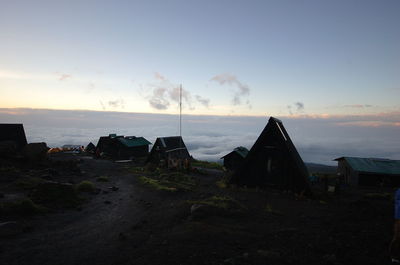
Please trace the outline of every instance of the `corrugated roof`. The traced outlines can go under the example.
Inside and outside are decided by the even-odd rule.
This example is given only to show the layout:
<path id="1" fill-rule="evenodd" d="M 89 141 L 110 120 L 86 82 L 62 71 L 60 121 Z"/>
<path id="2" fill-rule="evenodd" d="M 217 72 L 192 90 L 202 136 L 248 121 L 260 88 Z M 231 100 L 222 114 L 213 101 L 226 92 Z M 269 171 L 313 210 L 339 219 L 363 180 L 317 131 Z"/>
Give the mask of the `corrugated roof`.
<path id="1" fill-rule="evenodd" d="M 236 148 L 235 147 L 234 151 L 244 158 L 247 156 L 248 152 L 249 152 L 247 148 L 241 146 Z"/>
<path id="2" fill-rule="evenodd" d="M 152 143 L 142 137 L 126 137 L 124 138 L 117 138 L 122 144 L 128 147 L 133 147 L 140 146 L 149 145 Z"/>
<path id="3" fill-rule="evenodd" d="M 397 175 L 400 175 L 400 160 L 394 160 L 378 158 L 369 158 L 349 157 L 342 157 L 335 159 L 337 161 L 342 160 L 346 160 L 352 168 L 356 171 L 368 173 Z"/>

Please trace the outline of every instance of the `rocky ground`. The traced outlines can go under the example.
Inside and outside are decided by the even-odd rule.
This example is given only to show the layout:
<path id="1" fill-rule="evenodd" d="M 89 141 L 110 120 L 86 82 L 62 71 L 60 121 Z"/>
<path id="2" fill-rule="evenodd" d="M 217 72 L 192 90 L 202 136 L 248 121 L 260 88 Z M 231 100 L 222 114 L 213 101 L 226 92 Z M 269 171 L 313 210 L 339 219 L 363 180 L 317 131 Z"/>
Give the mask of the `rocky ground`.
<path id="1" fill-rule="evenodd" d="M 191 172 L 177 173 L 140 167 L 131 163 L 117 163 L 74 154 L 54 154 L 49 161 L 39 166 L 3 164 L 0 173 L 0 263 L 9 265 L 36 264 L 177 264 L 389 264 L 388 248 L 392 234 L 393 217 L 391 190 L 344 190 L 338 195 L 323 193 L 315 186 L 316 196 L 313 200 L 273 190 L 262 190 L 227 187 L 221 181 L 224 172 L 214 169 L 197 169 Z M 58 191 L 49 193 L 50 188 Z"/>

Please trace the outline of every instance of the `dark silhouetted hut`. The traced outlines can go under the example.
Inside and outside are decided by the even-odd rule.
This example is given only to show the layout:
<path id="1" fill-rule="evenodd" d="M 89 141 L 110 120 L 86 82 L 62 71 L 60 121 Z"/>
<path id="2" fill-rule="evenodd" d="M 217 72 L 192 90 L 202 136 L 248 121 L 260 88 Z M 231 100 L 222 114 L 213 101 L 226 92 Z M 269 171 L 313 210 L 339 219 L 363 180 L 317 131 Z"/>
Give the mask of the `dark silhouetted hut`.
<path id="1" fill-rule="evenodd" d="M 116 159 L 128 159 L 136 157 L 136 158 L 140 157 L 144 157 L 148 155 L 149 146 L 151 143 L 143 137 L 127 136 L 126 137 L 122 136 L 118 136 L 115 134 L 111 134 L 108 136 L 104 136 L 100 137 L 96 148 L 96 152 L 101 153 L 106 156 Z"/>
<path id="2" fill-rule="evenodd" d="M 3 144 L 7 144 L 8 143 L 14 145 L 15 149 L 17 150 L 21 150 L 27 145 L 27 141 L 26 136 L 24 130 L 23 124 L 0 124 L 0 140 Z"/>
<path id="3" fill-rule="evenodd" d="M 147 162 L 157 163 L 163 160 L 167 162 L 172 159 L 179 160 L 190 159 L 190 155 L 183 141 L 182 137 L 178 136 L 173 136 L 169 137 L 163 137 L 157 138 L 151 150 Z"/>
<path id="4" fill-rule="evenodd" d="M 306 195 L 311 195 L 311 192 L 308 180 L 308 171 L 304 163 L 291 140 L 281 121 L 278 119 L 271 117 L 266 126 L 250 150 L 244 161 L 242 166 L 236 171 L 232 178 L 232 182 L 242 185 L 250 186 L 273 187 L 284 190 L 289 190 L 298 193 L 302 193 Z"/>
<path id="5" fill-rule="evenodd" d="M 85 151 L 85 152 L 89 153 L 93 153 L 91 154 L 95 153 L 96 149 L 96 146 L 91 142 L 86 146 Z"/>
<path id="6" fill-rule="evenodd" d="M 355 186 L 373 186 L 380 185 L 396 187 L 400 185 L 400 160 L 394 160 L 378 158 L 370 158 L 348 157 L 340 157 L 333 160 L 338 161 L 338 175 L 341 179 L 343 183 Z"/>
<path id="7" fill-rule="evenodd" d="M 249 152 L 247 148 L 241 146 L 234 149 L 234 150 L 221 158 L 222 160 L 223 158 L 223 164 L 225 168 L 232 171 L 236 170 L 243 164 L 244 160 L 248 153 Z"/>

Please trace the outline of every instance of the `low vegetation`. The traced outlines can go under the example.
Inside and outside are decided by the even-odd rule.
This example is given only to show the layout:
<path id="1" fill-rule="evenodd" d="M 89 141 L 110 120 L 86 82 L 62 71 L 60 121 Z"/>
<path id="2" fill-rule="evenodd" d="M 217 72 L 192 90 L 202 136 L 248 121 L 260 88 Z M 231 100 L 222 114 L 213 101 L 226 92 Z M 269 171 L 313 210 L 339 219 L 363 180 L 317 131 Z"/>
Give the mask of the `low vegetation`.
<path id="1" fill-rule="evenodd" d="M 208 198 L 203 200 L 199 200 L 191 201 L 192 200 L 187 201 L 188 203 L 193 204 L 197 204 L 209 206 L 216 208 L 223 209 L 223 210 L 236 211 L 240 212 L 246 210 L 247 208 L 236 200 L 228 196 L 212 196 Z"/>
<path id="2" fill-rule="evenodd" d="M 367 193 L 362 197 L 369 199 L 387 200 L 393 200 L 393 194 L 385 192 L 381 193 Z"/>
<path id="3" fill-rule="evenodd" d="M 216 162 L 212 162 L 196 160 L 194 161 L 192 161 L 191 164 L 192 167 L 197 167 L 211 169 L 223 170 L 223 166 L 220 164 Z"/>
<path id="4" fill-rule="evenodd" d="M 101 182 L 109 182 L 109 177 L 107 176 L 99 176 L 96 180 L 96 181 Z"/>
<path id="5" fill-rule="evenodd" d="M 274 215 L 283 215 L 283 213 L 282 212 L 272 208 L 273 207 L 269 204 L 267 204 L 265 208 L 265 211 Z"/>
<path id="6" fill-rule="evenodd" d="M 94 184 L 90 181 L 85 180 L 85 181 L 80 182 L 76 187 L 78 191 L 83 192 L 91 192 L 95 191 L 96 188 Z"/>
<path id="7" fill-rule="evenodd" d="M 35 188 L 39 185 L 45 182 L 45 180 L 41 178 L 37 177 L 23 177 L 25 178 L 18 179 L 15 183 L 16 186 L 22 189 L 26 190 L 30 190 Z"/>
<path id="8" fill-rule="evenodd" d="M 179 172 L 171 172 L 167 173 L 163 173 L 157 176 L 147 177 L 142 175 L 137 178 L 140 182 L 157 190 L 161 190 L 173 192 L 178 191 L 188 191 L 194 188 L 196 184 L 192 177 L 183 173 Z"/>
<path id="9" fill-rule="evenodd" d="M 12 201 L 0 203 L 0 213 L 3 215 L 9 214 L 26 215 L 32 215 L 37 214 L 44 213 L 48 210 L 46 208 L 33 202 L 30 198 L 25 198 L 14 201 Z"/>

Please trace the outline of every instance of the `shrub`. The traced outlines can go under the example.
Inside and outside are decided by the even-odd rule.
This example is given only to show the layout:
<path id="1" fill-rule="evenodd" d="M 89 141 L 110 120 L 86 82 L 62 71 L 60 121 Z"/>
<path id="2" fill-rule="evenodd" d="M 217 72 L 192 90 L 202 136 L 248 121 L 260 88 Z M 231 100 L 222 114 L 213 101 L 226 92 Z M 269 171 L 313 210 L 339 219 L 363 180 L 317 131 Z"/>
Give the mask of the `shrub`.
<path id="1" fill-rule="evenodd" d="M 109 181 L 109 177 L 107 176 L 99 176 L 96 180 L 99 182 L 108 182 Z"/>
<path id="2" fill-rule="evenodd" d="M 19 187 L 26 190 L 30 190 L 35 188 L 39 185 L 45 182 L 45 180 L 41 178 L 35 177 L 25 177 L 16 181 L 15 184 Z"/>
<path id="3" fill-rule="evenodd" d="M 83 181 L 78 184 L 77 185 L 77 190 L 81 192 L 91 192 L 95 191 L 95 185 L 90 181 L 84 180 L 86 181 Z"/>
<path id="4" fill-rule="evenodd" d="M 5 202 L 1 204 L 0 205 L 0 212 L 11 214 L 28 215 L 38 214 L 40 213 L 44 213 L 48 210 L 46 208 L 40 205 L 36 204 L 29 198 L 26 198 L 18 200 L 9 202 Z"/>

